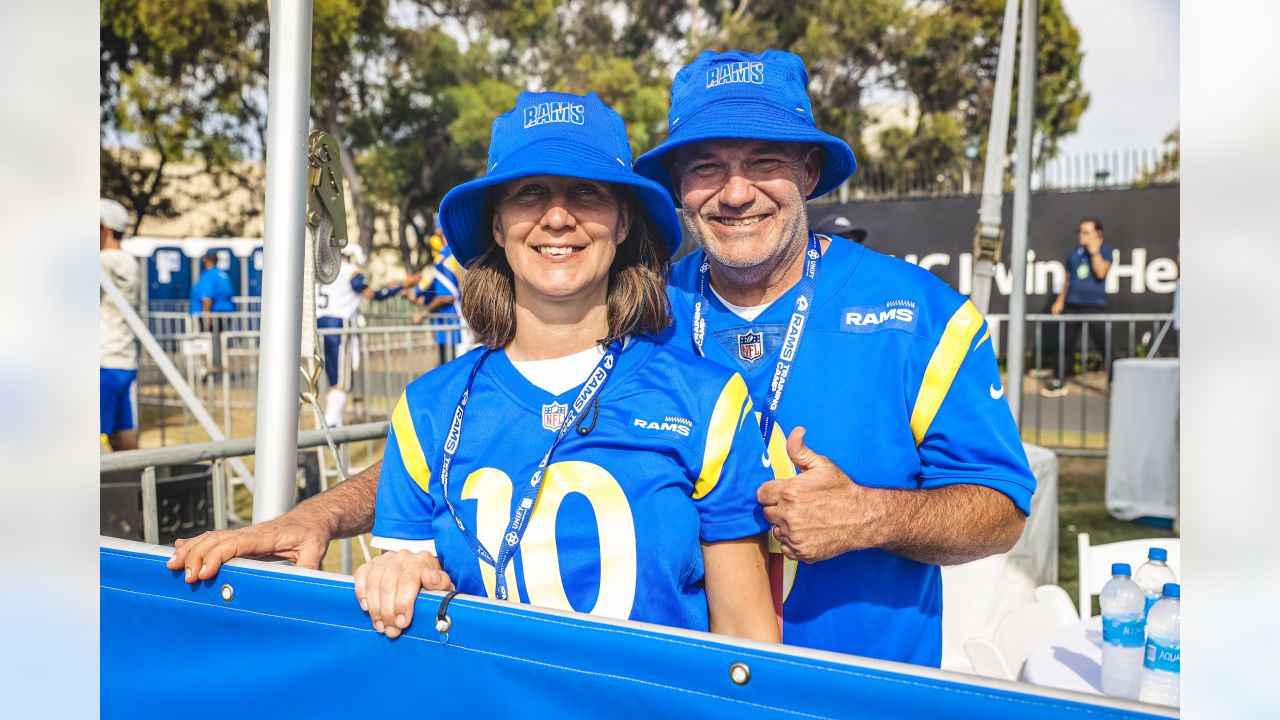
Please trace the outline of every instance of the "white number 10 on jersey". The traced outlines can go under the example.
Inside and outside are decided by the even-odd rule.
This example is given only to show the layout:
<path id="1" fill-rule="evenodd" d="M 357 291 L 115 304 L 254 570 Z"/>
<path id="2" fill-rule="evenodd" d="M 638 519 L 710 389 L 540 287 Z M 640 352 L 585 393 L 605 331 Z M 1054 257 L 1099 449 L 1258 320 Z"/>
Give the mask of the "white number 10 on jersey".
<path id="1" fill-rule="evenodd" d="M 626 497 L 615 478 L 603 468 L 592 463 L 572 461 L 554 463 L 548 467 L 537 504 L 520 547 L 526 589 L 530 604 L 621 619 L 629 618 L 633 606 L 637 576 L 636 543 L 633 517 Z M 597 600 L 593 608 L 573 608 L 563 587 L 555 538 L 556 518 L 562 503 L 570 493 L 579 493 L 589 501 L 594 513 L 599 535 L 600 580 Z M 513 485 L 509 476 L 499 469 L 486 467 L 471 473 L 464 484 L 461 499 L 477 499 L 476 529 L 478 538 L 495 558 L 509 520 Z M 494 568 L 478 560 L 487 596 L 494 597 L 496 581 Z M 510 562 L 505 570 L 508 587 L 517 588 L 515 562 Z"/>

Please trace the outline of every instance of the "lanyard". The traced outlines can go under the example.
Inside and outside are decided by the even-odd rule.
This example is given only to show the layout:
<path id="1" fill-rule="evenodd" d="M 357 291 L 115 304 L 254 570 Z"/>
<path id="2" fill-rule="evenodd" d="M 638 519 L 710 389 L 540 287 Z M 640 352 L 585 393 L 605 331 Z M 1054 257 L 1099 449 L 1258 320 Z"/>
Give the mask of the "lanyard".
<path id="1" fill-rule="evenodd" d="M 771 382 L 768 401 L 762 409 L 759 428 L 766 445 L 766 454 L 778 408 L 798 350 L 813 298 L 821 252 L 817 236 L 811 231 L 806 252 L 804 271 L 794 307 Z M 695 350 L 699 356 L 704 356 L 703 346 L 706 330 L 704 307 L 707 297 L 710 263 L 709 259 L 705 257 L 699 269 L 698 286 L 698 297 L 694 306 L 692 334 Z"/>
<path id="2" fill-rule="evenodd" d="M 516 551 L 527 527 L 526 521 L 531 513 L 553 451 L 603 387 L 613 372 L 622 349 L 622 340 L 616 339 L 611 342 L 570 407 L 550 447 L 544 455 L 523 491 L 519 505 L 503 535 L 496 560 L 483 545 L 476 534 L 467 528 L 450 501 L 449 492 L 449 473 L 459 444 L 463 418 L 475 377 L 489 354 L 493 352 L 492 348 L 483 353 L 470 372 L 466 385 L 454 412 L 450 428 L 444 445 L 440 476 L 444 499 L 450 513 L 466 541 L 479 559 L 495 568 L 496 576 L 496 599 L 506 600 L 509 595 L 504 571 Z"/>

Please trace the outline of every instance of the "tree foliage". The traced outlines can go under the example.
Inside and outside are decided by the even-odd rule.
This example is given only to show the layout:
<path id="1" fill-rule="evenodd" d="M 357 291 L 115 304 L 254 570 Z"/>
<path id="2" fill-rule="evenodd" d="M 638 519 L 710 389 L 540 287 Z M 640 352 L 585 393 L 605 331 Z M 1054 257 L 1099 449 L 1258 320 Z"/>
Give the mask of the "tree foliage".
<path id="1" fill-rule="evenodd" d="M 339 139 L 358 241 L 369 248 L 379 232 L 393 238 L 405 263 L 419 263 L 440 200 L 449 187 L 483 172 L 491 120 L 512 105 L 519 88 L 596 92 L 626 119 L 633 151 L 640 154 L 665 138 L 670 80 L 678 68 L 704 49 L 790 49 L 808 62 L 815 113 L 821 127 L 849 141 L 863 166 L 898 172 L 945 172 L 966 166 L 966 150 L 984 143 L 989 117 L 1004 0 L 655 0 L 316 0 L 313 20 L 312 122 Z M 103 184 L 142 217 L 173 215 L 184 177 L 173 175 L 173 165 L 194 163 L 232 188 L 251 181 L 236 174 L 237 162 L 264 157 L 267 35 L 266 3 L 241 0 L 102 0 Z M 1059 0 L 1041 0 L 1036 113 L 1040 157 L 1052 156 L 1059 139 L 1073 131 L 1089 101 L 1080 81 L 1080 39 Z M 868 97 L 908 97 L 919 111 L 908 124 L 869 131 Z"/>

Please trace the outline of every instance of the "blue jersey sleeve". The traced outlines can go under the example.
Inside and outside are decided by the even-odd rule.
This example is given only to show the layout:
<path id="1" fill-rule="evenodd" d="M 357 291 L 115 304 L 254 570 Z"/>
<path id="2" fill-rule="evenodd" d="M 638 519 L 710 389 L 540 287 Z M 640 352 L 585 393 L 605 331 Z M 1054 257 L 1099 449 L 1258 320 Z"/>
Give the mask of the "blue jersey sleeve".
<path id="1" fill-rule="evenodd" d="M 424 416 L 411 413 L 406 394 L 402 396 L 393 412 L 391 428 L 385 448 L 377 491 L 373 536 L 409 540 L 434 540 L 432 525 L 434 501 L 430 493 L 431 473 L 424 450 L 430 447 L 429 424 Z"/>
<path id="2" fill-rule="evenodd" d="M 768 527 L 756 495 L 758 488 L 773 477 L 745 382 L 736 372 L 723 387 L 705 424 L 706 430 L 701 466 L 692 496 L 698 511 L 701 525 L 700 536 L 703 541 L 712 542 L 737 539 L 763 533 Z"/>
<path id="3" fill-rule="evenodd" d="M 989 487 L 1007 495 L 1024 514 L 1029 514 L 1035 481 L 1002 387 L 988 325 L 967 299 L 947 322 L 935 339 L 919 342 L 908 366 L 906 388 L 919 388 L 911 407 L 910 425 L 921 461 L 920 487 L 931 488 L 954 484 L 971 484 Z"/>

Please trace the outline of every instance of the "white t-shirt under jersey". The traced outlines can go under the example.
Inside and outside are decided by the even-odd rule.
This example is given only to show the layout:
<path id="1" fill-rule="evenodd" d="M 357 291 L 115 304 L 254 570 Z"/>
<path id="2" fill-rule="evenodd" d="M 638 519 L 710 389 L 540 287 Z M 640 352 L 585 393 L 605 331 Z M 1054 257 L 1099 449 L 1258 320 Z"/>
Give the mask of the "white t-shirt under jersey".
<path id="1" fill-rule="evenodd" d="M 754 306 L 739 306 L 731 303 L 712 288 L 711 289 L 714 295 L 724 306 L 736 315 L 749 322 L 753 322 L 761 313 L 771 305 L 770 303 Z"/>

